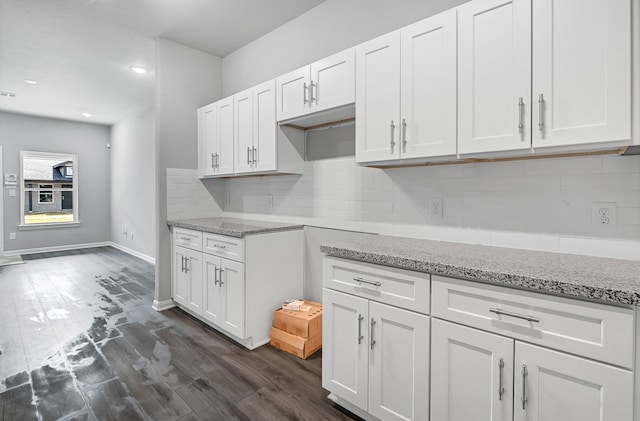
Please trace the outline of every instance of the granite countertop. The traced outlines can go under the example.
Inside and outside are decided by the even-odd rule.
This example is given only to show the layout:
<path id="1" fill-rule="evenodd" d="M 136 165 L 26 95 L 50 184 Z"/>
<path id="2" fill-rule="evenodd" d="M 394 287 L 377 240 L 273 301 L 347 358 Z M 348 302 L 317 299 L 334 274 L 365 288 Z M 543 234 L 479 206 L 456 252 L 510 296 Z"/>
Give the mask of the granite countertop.
<path id="1" fill-rule="evenodd" d="M 640 304 L 640 261 L 604 258 L 477 245 L 386 236 L 376 236 L 320 246 L 321 251 L 333 256 L 447 276 L 490 283 L 607 302 L 615 304 L 635 305 Z"/>
<path id="2" fill-rule="evenodd" d="M 180 220 L 173 220 L 167 221 L 167 225 L 176 227 L 240 238 L 242 238 L 248 235 L 282 231 L 303 229 L 304 225 L 294 224 L 290 224 L 231 218 L 216 217 L 212 218 L 204 218 Z"/>

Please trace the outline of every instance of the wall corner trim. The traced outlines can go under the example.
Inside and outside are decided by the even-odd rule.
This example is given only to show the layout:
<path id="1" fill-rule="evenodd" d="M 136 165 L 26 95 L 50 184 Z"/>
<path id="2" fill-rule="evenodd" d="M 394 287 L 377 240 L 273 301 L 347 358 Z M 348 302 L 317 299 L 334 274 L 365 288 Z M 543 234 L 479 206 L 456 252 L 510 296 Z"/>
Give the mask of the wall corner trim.
<path id="1" fill-rule="evenodd" d="M 171 299 L 161 301 L 155 300 L 153 302 L 152 308 L 157 311 L 161 312 L 167 310 L 176 306 L 173 300 Z"/>

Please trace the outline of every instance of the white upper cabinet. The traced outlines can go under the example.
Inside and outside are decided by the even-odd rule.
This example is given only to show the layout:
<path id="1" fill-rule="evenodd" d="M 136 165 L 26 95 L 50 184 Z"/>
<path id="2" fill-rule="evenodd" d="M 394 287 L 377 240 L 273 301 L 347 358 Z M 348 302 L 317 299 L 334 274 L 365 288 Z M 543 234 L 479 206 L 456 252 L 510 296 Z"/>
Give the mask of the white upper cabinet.
<path id="1" fill-rule="evenodd" d="M 367 42 L 356 47 L 356 161 L 361 162 L 390 160 L 399 158 L 398 136 L 400 121 L 400 32 L 396 31 Z"/>
<path id="2" fill-rule="evenodd" d="M 368 162 L 456 155 L 456 10 L 453 9 L 373 40 L 356 47 L 356 162 Z"/>
<path id="3" fill-rule="evenodd" d="M 256 86 L 252 89 L 253 99 L 253 151 L 252 160 L 255 172 L 274 171 L 277 169 L 277 139 L 282 138 L 279 131 L 276 120 L 276 99 L 275 80 L 270 81 Z"/>
<path id="4" fill-rule="evenodd" d="M 215 103 L 216 120 L 215 143 L 217 146 L 214 162 L 214 175 L 228 175 L 233 174 L 234 152 L 233 144 L 234 138 L 234 108 L 233 97 L 229 97 Z"/>
<path id="5" fill-rule="evenodd" d="M 252 89 L 249 89 L 233 96 L 235 118 L 234 119 L 234 141 L 235 151 L 234 169 L 235 173 L 242 173 L 252 171 L 253 161 L 252 163 L 253 145 L 253 98 Z"/>
<path id="6" fill-rule="evenodd" d="M 531 148 L 530 125 L 531 95 L 531 0 L 475 0 L 458 7 L 458 150 L 459 154 L 527 149 Z"/>
<path id="7" fill-rule="evenodd" d="M 297 118 L 309 114 L 327 110 L 346 105 L 354 102 L 354 49 L 349 49 L 299 69 L 277 78 L 277 120 L 281 122 Z"/>
<path id="8" fill-rule="evenodd" d="M 626 140 L 630 139 L 631 97 L 631 19 L 630 0 L 535 0 L 533 4 L 533 148 Z"/>
<path id="9" fill-rule="evenodd" d="M 415 158 L 456 155 L 456 68 L 456 37 L 457 10 L 453 9 L 407 27 L 401 30 L 401 57 L 400 61 L 401 75 L 401 145 L 400 152 L 402 158 Z"/>
<path id="10" fill-rule="evenodd" d="M 216 108 L 214 103 L 198 109 L 197 119 L 198 129 L 198 137 L 199 177 L 202 177 L 214 175 L 216 156 L 218 152 L 218 145 L 216 135 Z"/>

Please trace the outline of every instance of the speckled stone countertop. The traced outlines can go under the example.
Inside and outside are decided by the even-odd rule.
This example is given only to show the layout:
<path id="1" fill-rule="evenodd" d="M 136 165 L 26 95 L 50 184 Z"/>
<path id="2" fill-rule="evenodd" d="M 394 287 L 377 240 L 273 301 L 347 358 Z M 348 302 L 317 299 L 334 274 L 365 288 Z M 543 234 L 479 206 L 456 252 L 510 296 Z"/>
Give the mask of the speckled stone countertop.
<path id="1" fill-rule="evenodd" d="M 524 288 L 544 292 L 602 301 L 615 304 L 640 305 L 640 261 L 604 258 L 477 245 L 386 236 L 375 236 L 321 246 L 321 251 L 333 256 L 464 279 L 487 282 L 500 285 Z"/>
<path id="2" fill-rule="evenodd" d="M 299 225 L 260 221 L 218 217 L 213 218 L 206 218 L 179 220 L 172 220 L 167 222 L 168 225 L 176 227 L 229 236 L 242 238 L 248 235 L 291 230 L 303 229 L 304 225 Z"/>

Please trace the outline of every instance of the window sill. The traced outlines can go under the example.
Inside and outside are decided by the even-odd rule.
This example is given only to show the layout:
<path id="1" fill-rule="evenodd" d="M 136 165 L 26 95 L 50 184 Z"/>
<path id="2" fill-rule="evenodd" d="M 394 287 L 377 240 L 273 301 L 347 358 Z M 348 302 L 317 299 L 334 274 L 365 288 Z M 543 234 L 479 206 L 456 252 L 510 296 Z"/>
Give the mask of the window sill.
<path id="1" fill-rule="evenodd" d="M 68 228 L 80 227 L 80 222 L 61 222 L 59 223 L 51 223 L 29 224 L 20 224 L 17 229 L 21 231 L 26 230 L 49 229 Z"/>

